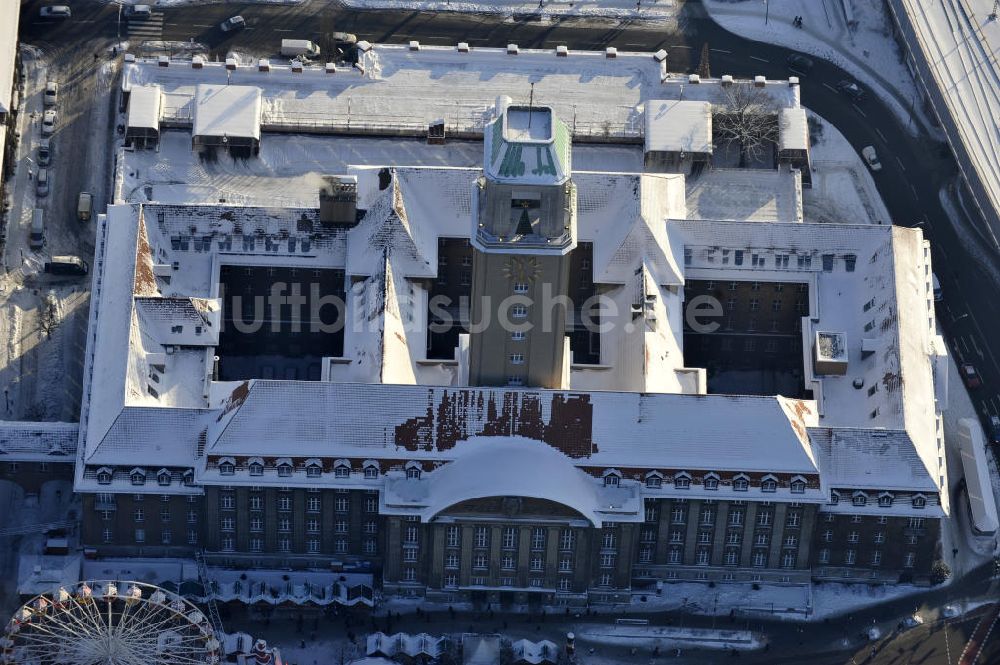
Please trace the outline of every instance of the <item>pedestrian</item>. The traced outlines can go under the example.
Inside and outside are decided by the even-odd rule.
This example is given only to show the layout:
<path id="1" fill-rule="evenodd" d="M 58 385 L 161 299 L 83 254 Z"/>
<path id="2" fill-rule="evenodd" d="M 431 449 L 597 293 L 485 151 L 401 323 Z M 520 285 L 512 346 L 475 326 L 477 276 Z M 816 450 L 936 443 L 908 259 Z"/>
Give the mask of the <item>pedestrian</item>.
<path id="1" fill-rule="evenodd" d="M 31 181 L 33 178 L 33 169 L 29 167 L 28 172 L 29 181 Z"/>

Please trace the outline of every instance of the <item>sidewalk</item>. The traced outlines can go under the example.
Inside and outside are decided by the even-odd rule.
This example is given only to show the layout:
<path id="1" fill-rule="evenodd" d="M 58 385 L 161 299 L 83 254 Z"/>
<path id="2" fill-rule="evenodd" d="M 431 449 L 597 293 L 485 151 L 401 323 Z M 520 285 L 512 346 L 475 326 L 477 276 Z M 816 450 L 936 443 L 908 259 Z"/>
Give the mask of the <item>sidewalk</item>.
<path id="1" fill-rule="evenodd" d="M 880 0 L 770 0 L 766 2 L 722 0 L 702 0 L 707 12 L 721 27 L 742 37 L 777 45 L 811 54 L 835 64 L 852 74 L 863 85 L 884 100 L 907 126 L 909 132 L 916 136 L 920 130 L 937 133 L 924 110 L 913 79 L 902 60 L 899 48 L 892 35 L 890 20 Z M 845 1 L 853 8 L 853 23 L 848 26 L 843 6 Z M 802 28 L 793 27 L 792 20 L 797 16 L 802 16 Z M 910 122 L 912 116 L 918 122 Z"/>
<path id="2" fill-rule="evenodd" d="M 340 0 L 341 4 L 349 8 L 367 10 L 374 9 L 460 12 L 482 14 L 498 14 L 508 16 L 534 16 L 543 24 L 551 21 L 552 17 L 564 17 L 568 16 L 625 19 L 635 19 L 654 22 L 663 22 L 675 20 L 679 9 L 674 0 L 491 0 L 479 2 L 472 0 L 366 0 Z"/>

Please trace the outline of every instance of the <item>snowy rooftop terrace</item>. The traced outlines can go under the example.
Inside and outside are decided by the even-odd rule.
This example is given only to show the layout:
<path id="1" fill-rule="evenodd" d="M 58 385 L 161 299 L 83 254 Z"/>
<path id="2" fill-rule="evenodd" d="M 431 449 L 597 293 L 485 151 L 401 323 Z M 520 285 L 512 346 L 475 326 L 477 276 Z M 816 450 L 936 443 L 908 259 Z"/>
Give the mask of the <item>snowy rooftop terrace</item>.
<path id="1" fill-rule="evenodd" d="M 319 131 L 365 133 L 424 133 L 430 123 L 444 119 L 449 135 L 480 137 L 498 96 L 509 95 L 515 104 L 526 106 L 534 83 L 534 104 L 548 106 L 568 125 L 575 141 L 592 137 L 605 141 L 610 137 L 637 141 L 643 134 L 642 112 L 645 100 L 677 98 L 716 101 L 721 99 L 721 80 L 715 79 L 691 83 L 689 77 L 668 74 L 652 54 L 619 52 L 613 59 L 600 52 L 569 51 L 566 57 L 558 57 L 555 50 L 519 49 L 515 55 L 505 49 L 473 48 L 467 52 L 449 47 L 421 47 L 417 52 L 400 45 L 376 45 L 362 53 L 357 68 L 307 67 L 293 74 L 289 66 L 273 65 L 266 71 L 243 65 L 229 72 L 223 63 L 207 63 L 195 70 L 189 61 L 174 60 L 167 68 L 152 60 L 138 60 L 125 65 L 122 85 L 126 91 L 141 85 L 159 84 L 163 91 L 163 121 L 177 125 L 191 124 L 198 84 L 259 86 L 262 96 L 261 124 L 264 131 Z M 798 106 L 798 86 L 780 80 L 760 82 L 779 107 Z"/>

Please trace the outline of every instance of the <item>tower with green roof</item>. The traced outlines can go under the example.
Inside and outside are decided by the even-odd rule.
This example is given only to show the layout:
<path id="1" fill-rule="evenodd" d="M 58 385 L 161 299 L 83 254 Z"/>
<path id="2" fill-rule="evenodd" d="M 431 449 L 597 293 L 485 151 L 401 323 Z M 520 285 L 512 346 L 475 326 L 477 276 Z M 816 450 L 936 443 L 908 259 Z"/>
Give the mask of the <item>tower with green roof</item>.
<path id="1" fill-rule="evenodd" d="M 576 247 L 576 189 L 571 177 L 571 139 L 569 129 L 547 106 L 499 106 L 496 118 L 485 127 L 483 175 L 476 182 L 471 238 L 474 249 L 469 375 L 471 385 L 518 385 L 551 388 L 563 387 L 568 350 L 566 329 L 569 253 Z"/>

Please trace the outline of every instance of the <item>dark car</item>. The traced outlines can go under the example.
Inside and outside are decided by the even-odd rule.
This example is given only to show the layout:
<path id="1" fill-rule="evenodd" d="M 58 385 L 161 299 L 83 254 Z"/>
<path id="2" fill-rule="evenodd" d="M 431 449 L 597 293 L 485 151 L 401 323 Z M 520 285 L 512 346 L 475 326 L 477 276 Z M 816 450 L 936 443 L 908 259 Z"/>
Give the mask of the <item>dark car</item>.
<path id="1" fill-rule="evenodd" d="M 975 367 L 969 363 L 964 363 L 959 368 L 963 382 L 968 389 L 979 389 L 982 385 L 982 380 Z"/>
<path id="2" fill-rule="evenodd" d="M 227 32 L 244 29 L 246 25 L 244 18 L 239 15 L 231 17 L 220 23 L 219 27 L 223 32 Z"/>
<path id="3" fill-rule="evenodd" d="M 83 276 L 89 273 L 89 266 L 86 261 L 77 256 L 71 256 L 53 256 L 50 261 L 44 264 L 44 269 L 46 273 L 57 275 L 64 275 Z"/>
<path id="4" fill-rule="evenodd" d="M 809 58 L 800 54 L 790 54 L 787 59 L 787 65 L 790 70 L 801 73 L 807 73 L 814 67 L 814 62 Z"/>
<path id="5" fill-rule="evenodd" d="M 987 434 L 989 438 L 990 443 L 996 446 L 1000 446 L 1000 417 L 992 414 L 989 418 L 989 425 Z"/>
<path id="6" fill-rule="evenodd" d="M 856 82 L 848 80 L 842 80 L 837 85 L 837 90 L 851 98 L 854 102 L 859 101 L 864 97 L 864 91 Z"/>

